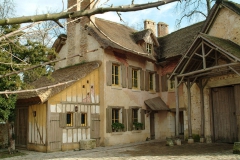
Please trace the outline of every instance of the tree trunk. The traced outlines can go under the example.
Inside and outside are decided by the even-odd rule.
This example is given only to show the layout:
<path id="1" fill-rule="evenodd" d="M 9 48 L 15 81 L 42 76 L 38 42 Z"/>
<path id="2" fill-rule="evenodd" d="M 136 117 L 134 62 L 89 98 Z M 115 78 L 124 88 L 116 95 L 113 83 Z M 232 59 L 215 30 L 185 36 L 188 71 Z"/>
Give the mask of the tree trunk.
<path id="1" fill-rule="evenodd" d="M 8 147 L 9 154 L 13 154 L 15 150 L 15 139 L 14 126 L 14 122 L 8 122 L 10 121 L 7 122 L 8 128 L 8 138 L 9 142 Z"/>

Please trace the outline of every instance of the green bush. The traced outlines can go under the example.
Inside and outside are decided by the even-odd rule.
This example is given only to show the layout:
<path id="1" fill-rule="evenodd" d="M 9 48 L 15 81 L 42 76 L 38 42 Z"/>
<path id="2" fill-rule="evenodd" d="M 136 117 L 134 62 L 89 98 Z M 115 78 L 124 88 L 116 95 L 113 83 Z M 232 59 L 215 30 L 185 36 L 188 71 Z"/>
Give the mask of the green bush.
<path id="1" fill-rule="evenodd" d="M 194 139 L 194 142 L 200 142 L 200 136 L 197 134 L 192 134 L 192 138 Z"/>

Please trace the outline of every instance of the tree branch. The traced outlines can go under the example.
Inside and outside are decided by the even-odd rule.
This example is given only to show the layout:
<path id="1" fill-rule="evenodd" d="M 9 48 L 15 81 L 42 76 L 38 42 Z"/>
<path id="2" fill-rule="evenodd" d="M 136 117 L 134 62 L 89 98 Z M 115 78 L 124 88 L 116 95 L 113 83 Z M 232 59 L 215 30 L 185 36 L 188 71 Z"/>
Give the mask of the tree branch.
<path id="1" fill-rule="evenodd" d="M 89 16 L 89 17 L 96 14 L 100 14 L 113 11 L 118 12 L 126 12 L 142 10 L 159 6 L 174 2 L 178 1 L 180 0 L 167 0 L 163 1 L 159 1 L 157 2 L 140 4 L 123 6 L 113 7 L 101 8 L 91 9 L 83 11 L 69 12 L 65 12 L 50 14 L 46 14 L 31 16 L 20 17 L 12 18 L 0 19 L 0 25 L 4 25 L 17 24 L 33 22 L 45 21 L 50 20 L 55 21 L 60 19 L 71 18 L 76 18 L 85 16 Z"/>

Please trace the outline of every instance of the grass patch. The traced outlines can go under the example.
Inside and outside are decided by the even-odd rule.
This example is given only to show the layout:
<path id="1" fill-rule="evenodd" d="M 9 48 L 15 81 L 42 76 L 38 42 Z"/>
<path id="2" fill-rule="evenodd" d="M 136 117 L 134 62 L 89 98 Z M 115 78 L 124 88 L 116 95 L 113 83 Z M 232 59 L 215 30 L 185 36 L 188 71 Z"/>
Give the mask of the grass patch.
<path id="1" fill-rule="evenodd" d="M 9 154 L 8 151 L 2 151 L 4 152 L 0 152 L 0 159 L 4 158 L 8 158 L 18 156 L 22 156 L 27 154 L 23 153 L 19 152 L 19 151 L 12 154 Z"/>

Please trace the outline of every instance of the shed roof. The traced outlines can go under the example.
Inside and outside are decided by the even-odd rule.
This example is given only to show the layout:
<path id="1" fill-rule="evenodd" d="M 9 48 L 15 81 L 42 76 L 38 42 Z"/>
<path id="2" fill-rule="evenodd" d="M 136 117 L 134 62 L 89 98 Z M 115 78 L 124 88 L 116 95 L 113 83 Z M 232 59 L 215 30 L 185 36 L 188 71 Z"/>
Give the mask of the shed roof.
<path id="1" fill-rule="evenodd" d="M 183 56 L 171 75 L 170 78 L 174 75 L 184 78 L 191 78 L 192 80 L 196 80 L 196 78 L 203 77 L 205 78 L 213 76 L 221 75 L 225 73 L 238 72 L 240 71 L 240 46 L 233 42 L 232 41 L 216 37 L 210 36 L 206 34 L 201 33 L 195 40 L 184 56 Z M 206 67 L 204 69 L 204 62 Z M 218 62 L 221 60 L 220 64 Z"/>
<path id="2" fill-rule="evenodd" d="M 161 98 L 162 97 L 154 97 L 156 98 L 152 98 L 144 101 L 145 104 L 153 110 L 156 111 L 166 110 L 166 111 L 170 110 L 168 106 L 166 104 Z"/>
<path id="3" fill-rule="evenodd" d="M 22 91 L 18 93 L 17 98 L 18 100 L 23 99 L 29 99 L 33 98 L 36 99 L 34 100 L 39 99 L 38 103 L 42 103 L 46 101 L 52 96 L 58 93 L 71 85 L 78 80 L 79 80 L 85 77 L 94 70 L 98 68 L 101 64 L 101 62 L 99 61 L 95 61 L 91 62 L 83 63 L 68 67 L 60 69 L 54 71 L 50 77 L 42 77 L 36 81 L 35 81 L 29 85 L 33 88 L 28 90 Z"/>

